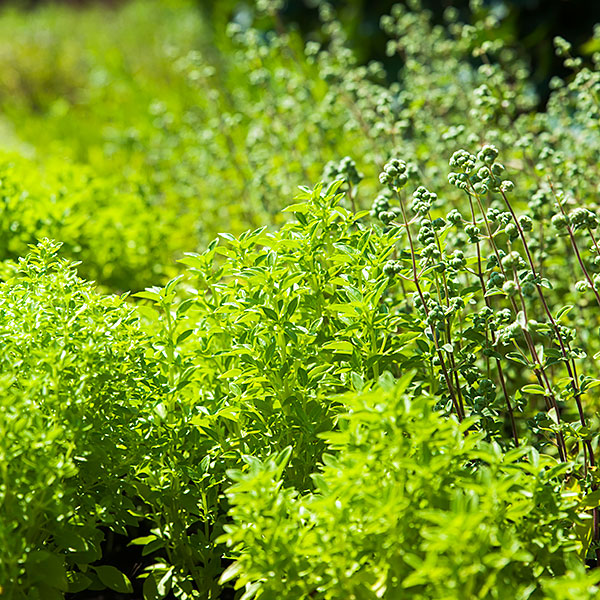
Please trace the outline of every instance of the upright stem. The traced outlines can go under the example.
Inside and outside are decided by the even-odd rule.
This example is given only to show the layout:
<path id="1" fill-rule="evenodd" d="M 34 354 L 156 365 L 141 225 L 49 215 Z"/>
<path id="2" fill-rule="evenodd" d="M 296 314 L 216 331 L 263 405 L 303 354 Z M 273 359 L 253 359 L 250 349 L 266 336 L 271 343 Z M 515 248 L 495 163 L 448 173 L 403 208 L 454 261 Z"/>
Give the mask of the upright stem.
<path id="1" fill-rule="evenodd" d="M 533 363 L 532 367 L 539 384 L 544 388 L 546 392 L 545 397 L 548 409 L 551 407 L 555 409 L 557 418 L 560 424 L 560 414 L 558 406 L 551 384 L 540 360 L 531 335 L 525 327 L 521 327 L 525 340 L 532 358 Z M 479 195 L 473 189 L 472 194 L 475 198 L 479 208 L 482 214 L 489 240 L 496 257 L 501 273 L 506 276 L 506 273 L 502 264 L 498 248 L 494 240 L 493 234 Z M 566 447 L 562 433 L 558 431 L 557 436 L 557 446 L 561 460 L 566 461 L 567 456 Z M 518 314 L 518 307 L 513 297 L 509 298 L 515 314 Z M 520 224 L 516 224 L 520 229 Z"/>
<path id="2" fill-rule="evenodd" d="M 414 282 L 426 315 L 429 316 L 429 311 L 428 306 L 420 285 L 415 255 L 415 251 L 409 224 L 403 200 L 398 188 L 394 188 L 398 197 L 404 223 L 410 248 L 413 277 Z M 434 327 L 430 325 L 432 337 L 440 363 L 443 375 L 450 393 L 454 409 L 460 421 L 464 418 L 464 412 L 463 407 L 457 398 L 452 381 L 447 370 L 444 359 L 437 337 Z"/>
<path id="3" fill-rule="evenodd" d="M 509 416 L 513 438 L 517 448 L 519 445 L 518 435 L 513 409 L 507 389 L 503 371 L 500 359 L 496 358 L 495 360 L 499 378 L 505 399 Z M 479 241 L 477 241 L 476 246 L 477 251 L 478 267 L 477 275 L 481 286 L 485 303 L 487 307 L 491 309 L 491 303 L 489 299 L 486 295 L 486 287 L 483 275 L 481 261 L 481 255 Z M 475 213 L 473 205 L 472 198 L 469 196 L 470 205 L 473 225 L 477 226 Z M 490 331 L 492 346 L 496 347 L 497 341 L 495 331 Z M 486 334 L 487 337 L 487 329 Z"/>
<path id="4" fill-rule="evenodd" d="M 575 399 L 580 415 L 582 426 L 586 426 L 580 395 L 578 384 L 571 367 L 569 354 L 567 352 L 564 341 L 557 324 L 549 309 L 544 294 L 538 281 L 538 274 L 535 268 L 523 230 L 505 193 L 501 189 L 500 192 L 507 207 L 511 214 L 518 231 L 530 268 L 536 280 L 536 288 L 545 312 L 554 330 L 568 374 L 573 386 Z M 558 417 L 558 406 L 555 407 Z"/>
<path id="5" fill-rule="evenodd" d="M 573 230 L 569 222 L 567 221 L 566 227 L 570 240 L 571 245 L 584 275 L 596 298 L 597 303 L 600 307 L 600 296 L 593 283 L 593 281 L 583 261 L 576 243 Z M 551 181 L 549 182 L 552 193 L 561 212 L 564 216 L 568 218 L 566 213 L 557 193 L 556 193 L 553 185 Z"/>

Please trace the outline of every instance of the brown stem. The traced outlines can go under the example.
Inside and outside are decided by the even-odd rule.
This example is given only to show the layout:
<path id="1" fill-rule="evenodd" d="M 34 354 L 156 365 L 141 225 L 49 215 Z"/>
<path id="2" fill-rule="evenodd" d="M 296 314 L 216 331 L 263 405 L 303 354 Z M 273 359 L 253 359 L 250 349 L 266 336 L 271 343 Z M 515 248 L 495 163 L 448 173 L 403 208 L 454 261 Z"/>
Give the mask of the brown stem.
<path id="1" fill-rule="evenodd" d="M 426 315 L 429 316 L 429 312 L 426 301 L 419 282 L 414 246 L 404 203 L 398 188 L 394 188 L 397 194 L 409 243 L 414 282 Z M 438 342 L 436 333 L 432 324 L 430 327 L 432 337 L 440 363 L 443 375 L 449 391 L 455 411 L 460 421 L 465 417 L 461 405 L 457 399 L 453 384 L 447 370 L 442 352 Z"/>

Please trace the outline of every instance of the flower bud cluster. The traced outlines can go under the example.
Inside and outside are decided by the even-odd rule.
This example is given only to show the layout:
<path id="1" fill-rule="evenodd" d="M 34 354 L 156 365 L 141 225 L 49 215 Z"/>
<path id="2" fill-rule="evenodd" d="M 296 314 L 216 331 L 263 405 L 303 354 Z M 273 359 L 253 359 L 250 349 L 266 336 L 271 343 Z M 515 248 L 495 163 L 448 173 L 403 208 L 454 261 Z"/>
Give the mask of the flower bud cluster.
<path id="1" fill-rule="evenodd" d="M 424 215 L 428 214 L 437 199 L 437 195 L 435 193 L 429 192 L 424 186 L 419 186 L 413 195 L 413 201 L 411 205 L 411 210 L 420 215 Z"/>
<path id="2" fill-rule="evenodd" d="M 402 160 L 393 158 L 384 167 L 384 171 L 380 173 L 379 178 L 380 183 L 394 189 L 402 188 L 407 184 L 409 175 L 408 174 L 407 164 Z"/>
<path id="3" fill-rule="evenodd" d="M 384 275 L 385 275 L 391 279 L 400 273 L 402 268 L 400 261 L 389 261 L 383 266 L 383 271 Z"/>
<path id="4" fill-rule="evenodd" d="M 364 174 L 358 172 L 355 161 L 347 156 L 338 161 L 340 162 L 331 161 L 326 164 L 324 171 L 324 179 L 327 181 L 333 181 L 341 179 L 354 186 L 358 185 L 364 177 Z"/>
<path id="5" fill-rule="evenodd" d="M 476 157 L 465 150 L 461 149 L 454 153 L 450 159 L 449 164 L 451 168 L 456 169 L 463 173 L 468 174 L 472 172 L 475 168 L 476 164 Z"/>
<path id="6" fill-rule="evenodd" d="M 503 268 L 507 270 L 518 269 L 525 265 L 524 261 L 519 253 L 515 251 L 512 251 L 501 259 L 502 264 Z"/>
<path id="7" fill-rule="evenodd" d="M 571 211 L 569 215 L 569 220 L 574 230 L 576 231 L 580 229 L 596 229 L 598 226 L 598 219 L 596 214 L 588 209 L 582 207 L 578 207 Z"/>
<path id="8" fill-rule="evenodd" d="M 486 165 L 491 166 L 496 160 L 499 154 L 498 150 L 495 146 L 491 145 L 484 145 L 477 155 L 477 159 Z"/>
<path id="9" fill-rule="evenodd" d="M 457 209 L 453 209 L 447 214 L 446 218 L 451 224 L 456 226 L 457 225 L 461 224 L 463 222 L 463 218 L 461 214 Z"/>
<path id="10" fill-rule="evenodd" d="M 379 215 L 384 212 L 388 212 L 390 209 L 390 200 L 385 194 L 379 194 L 375 199 L 372 204 L 370 213 L 372 217 L 379 218 Z"/>

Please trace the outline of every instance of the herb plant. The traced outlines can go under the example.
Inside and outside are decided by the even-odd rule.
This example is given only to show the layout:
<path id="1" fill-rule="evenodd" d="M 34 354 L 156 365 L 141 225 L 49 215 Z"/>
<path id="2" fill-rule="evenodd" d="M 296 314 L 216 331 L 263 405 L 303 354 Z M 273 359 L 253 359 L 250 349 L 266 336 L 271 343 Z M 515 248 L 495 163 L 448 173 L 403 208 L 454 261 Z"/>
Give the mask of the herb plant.
<path id="1" fill-rule="evenodd" d="M 48 6 L 27 14 L 7 9 L 0 19 L 0 101 L 5 144 L 0 157 L 0 386 L 0 598 L 63 598 L 102 589 L 147 600 L 249 598 L 592 598 L 598 596 L 600 550 L 598 457 L 600 261 L 598 202 L 600 28 L 580 50 L 558 37 L 554 44 L 571 76 L 554 80 L 546 109 L 539 111 L 529 67 L 503 14 L 473 0 L 469 19 L 449 7 L 441 25 L 415 0 L 396 6 L 380 21 L 397 73 L 358 60 L 353 37 L 328 2 L 317 3 L 322 27 L 307 40 L 281 19 L 279 1 L 235 6 L 226 25 L 227 2 L 215 9 L 212 24 L 186 0 L 131 2 L 117 9 Z M 129 573 L 107 541 L 124 538 L 138 567 Z"/>

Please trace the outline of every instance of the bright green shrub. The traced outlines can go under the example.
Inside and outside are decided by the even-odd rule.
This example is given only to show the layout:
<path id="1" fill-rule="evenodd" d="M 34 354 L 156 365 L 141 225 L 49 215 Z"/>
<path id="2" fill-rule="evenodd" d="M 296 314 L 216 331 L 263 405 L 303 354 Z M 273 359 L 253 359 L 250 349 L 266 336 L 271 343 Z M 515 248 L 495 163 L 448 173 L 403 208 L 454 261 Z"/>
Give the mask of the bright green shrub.
<path id="1" fill-rule="evenodd" d="M 137 295 L 154 301 L 161 312 L 140 308 L 153 323 L 163 323 L 154 334 L 164 377 L 173 393 L 163 411 L 177 429 L 198 426 L 205 442 L 195 441 L 196 458 L 187 443 L 173 446 L 172 455 L 186 458 L 168 466 L 170 480 L 190 481 L 205 515 L 192 508 L 179 509 L 177 531 L 183 531 L 198 519 L 208 521 L 213 553 L 211 568 L 220 563 L 219 531 L 228 523 L 227 509 L 220 495 L 229 466 L 242 464 L 246 455 L 258 461 L 292 448 L 284 484 L 299 493 L 311 489 L 310 476 L 323 458 L 322 433 L 336 424 L 343 406 L 337 394 L 362 390 L 386 371 L 399 378 L 407 369 L 415 371 L 413 395 L 435 398 L 435 408 L 469 420 L 474 440 L 493 441 L 498 455 L 518 445 L 533 444 L 549 463 L 562 462 L 555 474 L 568 472 L 575 482 L 570 517 L 565 516 L 565 529 L 580 519 L 573 516 L 598 504 L 589 450 L 598 440 L 593 427 L 578 423 L 577 403 L 590 394 L 591 378 L 578 380 L 577 393 L 566 378 L 574 354 L 565 361 L 558 352 L 558 337 L 549 337 L 550 325 L 536 322 L 535 329 L 511 309 L 510 294 L 481 285 L 496 272 L 494 263 L 483 267 L 478 239 L 463 246 L 464 253 L 442 249 L 434 255 L 425 250 L 437 236 L 452 248 L 453 217 L 432 228 L 429 210 L 435 208 L 435 197 L 422 187 L 414 194 L 408 227 L 402 224 L 406 200 L 401 189 L 396 200 L 382 195 L 375 211 L 384 227 L 344 208 L 352 202 L 341 180 L 328 189 L 303 190 L 289 210 L 297 218 L 274 233 L 258 230 L 212 243 L 204 254 L 189 255 L 181 261 L 190 267 L 188 280 L 176 279 L 163 290 L 153 288 Z M 400 186 L 407 183 L 403 163 L 396 161 L 387 165 L 381 182 Z M 590 541 L 592 521 L 589 517 L 580 523 L 577 535 L 581 557 L 596 547 Z M 535 335 L 535 352 L 545 360 L 537 366 L 524 358 L 530 341 L 523 331 Z M 175 556 L 183 552 L 172 532 L 161 533 L 165 545 Z M 514 264 L 501 260 L 505 268 L 528 274 L 527 266 L 508 254 Z M 536 534 L 534 520 L 524 535 L 533 545 Z M 541 371 L 547 390 L 530 382 Z M 570 329 L 561 325 L 560 336 L 571 341 Z M 421 230 L 408 243 L 405 236 L 413 227 Z M 504 245 L 503 230 L 489 240 Z M 539 299 L 522 300 L 529 312 Z M 591 494 L 582 505 L 575 497 L 581 492 Z M 203 463 L 201 471 L 193 472 L 193 460 Z M 248 514 L 257 508 L 251 503 L 244 507 Z"/>
<path id="2" fill-rule="evenodd" d="M 402 318 L 391 314 L 382 299 L 389 282 L 381 270 L 393 248 L 395 238 L 361 225 L 358 217 L 339 204 L 342 197 L 337 183 L 325 192 L 321 186 L 301 192 L 298 203 L 288 208 L 298 218 L 271 235 L 263 229 L 241 235 L 239 239 L 223 234 L 224 243 L 212 243 L 204 254 L 189 255 L 181 261 L 190 267 L 187 281 L 175 280 L 164 289 L 150 289 L 137 295 L 154 301 L 161 314 L 146 306 L 138 310 L 161 325 L 155 335 L 157 355 L 169 393 L 161 409 L 165 430 L 154 442 L 152 466 L 139 475 L 144 480 L 138 491 L 146 506 L 146 517 L 157 523 L 148 547 L 166 549 L 158 554 L 159 573 L 167 573 L 169 585 L 189 590 L 186 572 L 204 597 L 216 597 L 224 547 L 216 542 L 227 519 L 227 505 L 223 495 L 227 469 L 241 465 L 244 454 L 265 457 L 290 445 L 295 446 L 288 480 L 300 490 L 311 486 L 309 476 L 319 463 L 324 445 L 318 435 L 332 427 L 339 405 L 333 394 L 360 388 L 387 368 L 398 374 L 403 366 L 419 360 L 407 352 L 410 344 L 421 335 L 408 327 L 401 332 Z M 182 561 L 191 551 L 194 563 Z M 181 502 L 182 489 L 187 499 Z"/>
<path id="3" fill-rule="evenodd" d="M 434 411 L 432 400 L 407 392 L 411 375 L 405 375 L 395 389 L 391 377 L 384 378 L 384 388 L 343 398 L 345 412 L 339 416 L 339 429 L 323 435 L 328 447 L 323 466 L 314 474 L 315 492 L 300 494 L 281 479 L 288 453 L 263 462 L 252 456 L 246 457 L 247 469 L 230 473 L 235 482 L 228 492 L 234 524 L 226 526 L 225 538 L 237 557 L 223 578 L 237 577 L 237 587 L 245 587 L 244 598 L 391 598 L 408 597 L 417 599 L 494 598 L 596 598 L 598 575 L 587 576 L 576 554 L 581 550 L 571 526 L 580 519 L 574 495 L 562 490 L 558 477 L 564 466 L 528 447 L 503 453 L 497 445 L 484 443 L 480 435 L 467 431 L 470 423 L 446 419 Z"/>
<path id="4" fill-rule="evenodd" d="M 581 62 L 559 38 L 556 45 L 574 75 L 566 82 L 555 80 L 547 112 L 537 112 L 526 66 L 514 50 L 510 25 L 474 1 L 472 23 L 462 23 L 450 8 L 446 26 L 436 25 L 414 0 L 382 19 L 390 56 L 401 57 L 399 73 L 386 74 L 380 65 L 361 66 L 330 5 L 321 2 L 322 27 L 307 44 L 278 20 L 276 1 L 238 7 L 228 31 L 208 27 L 189 2 L 130 2 L 118 10 L 46 8 L 29 14 L 5 13 L 0 22 L 0 101 L 14 151 L 30 157 L 7 155 L 0 160 L 0 247 L 5 347 L 0 354 L 7 407 L 0 421 L 6 442 L 1 441 L 0 583 L 7 597 L 58 598 L 71 577 L 70 589 L 110 587 L 127 590 L 129 583 L 102 563 L 99 546 L 104 529 L 131 535 L 142 556 L 145 598 L 219 598 L 234 570 L 251 597 L 394 597 L 405 593 L 424 598 L 479 597 L 592 598 L 596 576 L 584 577 L 582 562 L 600 553 L 589 515 L 598 509 L 596 384 L 597 378 L 600 248 L 597 243 L 598 55 Z M 223 230 L 231 231 L 184 258 L 185 276 L 138 294 L 156 305 L 137 307 L 147 333 L 121 299 L 100 296 L 75 276 L 46 241 L 17 267 L 14 262 L 41 236 L 60 238 L 66 255 L 81 261 L 81 273 L 118 292 L 163 283 L 184 250 L 195 251 Z M 383 373 L 398 380 L 408 371 L 414 375 L 394 391 L 370 391 Z M 325 183 L 300 192 L 298 203 L 282 211 L 299 185 L 321 180 Z M 230 557 L 240 561 L 222 578 Z"/>
<path id="5" fill-rule="evenodd" d="M 303 485 L 302 473 L 311 471 L 320 448 L 316 435 L 331 423 L 331 395 L 350 389 L 361 389 L 365 381 L 371 380 L 387 369 L 399 374 L 409 362 L 418 363 L 417 356 L 409 360 L 411 350 L 418 355 L 418 350 L 410 344 L 421 335 L 390 310 L 384 300 L 390 279 L 382 272 L 387 258 L 394 252 L 395 236 L 361 224 L 360 216 L 344 208 L 338 182 L 325 192 L 321 186 L 300 192 L 297 203 L 287 208 L 298 218 L 272 234 L 262 229 L 234 238 L 226 234 L 224 244 L 213 243 L 203 255 L 189 255 L 181 261 L 190 267 L 190 299 L 184 302 L 175 334 L 183 332 L 183 356 L 197 366 L 188 389 L 193 396 L 202 392 L 210 405 L 227 410 L 235 406 L 237 425 L 249 429 L 251 435 L 242 434 L 244 446 L 240 451 L 258 456 L 293 444 L 308 455 L 295 455 L 297 485 Z"/>
<path id="6" fill-rule="evenodd" d="M 100 545 L 103 537 L 101 524 L 123 534 L 138 521 L 131 513 L 135 507 L 127 485 L 129 473 L 144 460 L 139 449 L 150 426 L 149 418 L 153 392 L 157 387 L 146 357 L 145 341 L 133 315 L 120 298 L 99 296 L 91 285 L 79 279 L 71 265 L 57 256 L 58 246 L 44 240 L 22 261 L 12 279 L 0 285 L 0 352 L 2 399 L 0 422 L 0 587 L 6 600 L 25 598 L 61 598 L 64 591 L 82 589 L 99 578 L 112 587 L 130 588 L 129 582 L 109 571 L 86 566 L 101 559 Z"/>
<path id="7" fill-rule="evenodd" d="M 171 229 L 176 225 L 166 216 L 157 223 L 149 201 L 141 194 L 124 190 L 116 194 L 117 183 L 111 178 L 99 178 L 86 166 L 65 164 L 61 161 L 48 160 L 43 170 L 36 163 L 13 154 L 0 156 L 0 258 L 14 260 L 27 253 L 29 245 L 44 237 L 59 239 L 63 242 L 63 252 L 71 258 L 81 260 L 81 274 L 113 290 L 139 289 L 163 277 L 170 269 L 166 266 L 175 250 L 170 244 Z"/>

